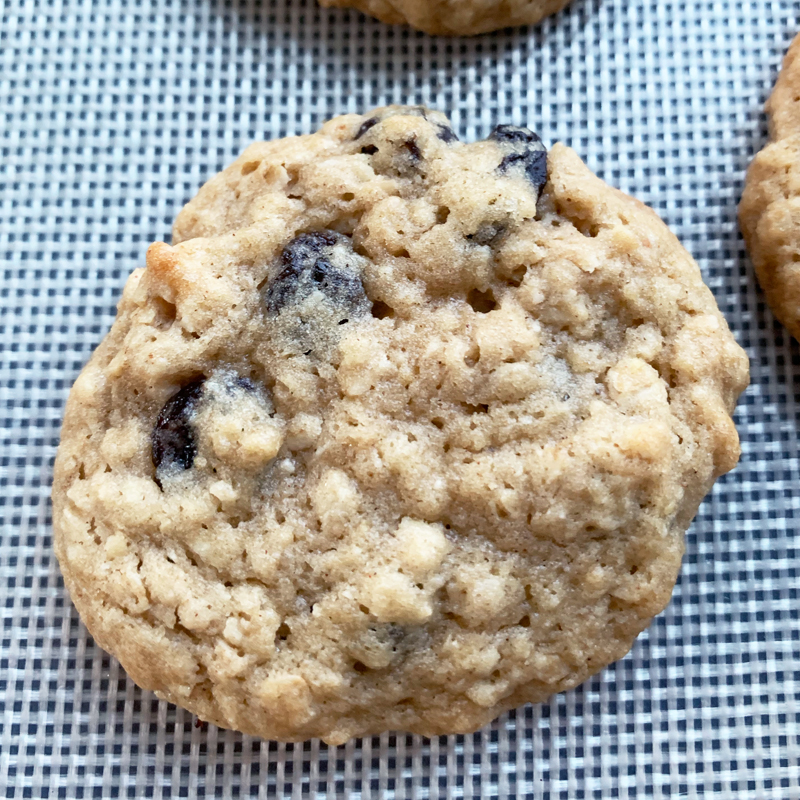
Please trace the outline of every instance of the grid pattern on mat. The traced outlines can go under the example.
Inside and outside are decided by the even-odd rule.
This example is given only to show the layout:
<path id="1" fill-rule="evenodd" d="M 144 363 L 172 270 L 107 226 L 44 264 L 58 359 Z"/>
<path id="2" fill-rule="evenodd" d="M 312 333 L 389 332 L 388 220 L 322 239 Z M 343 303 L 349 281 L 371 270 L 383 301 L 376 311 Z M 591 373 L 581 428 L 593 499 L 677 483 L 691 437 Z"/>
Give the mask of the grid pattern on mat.
<path id="1" fill-rule="evenodd" d="M 761 109 L 785 48 L 797 29 L 800 4 L 786 0 L 579 0 L 540 26 L 469 39 L 441 39 L 383 25 L 354 12 L 320 10 L 307 0 L 5 0 L 0 12 L 0 531 L 0 798 L 171 797 L 544 798 L 800 798 L 800 558 L 796 542 L 800 505 L 798 446 L 800 351 L 766 309 L 737 231 L 735 211 L 746 166 L 767 135 Z M 111 322 L 119 289 L 152 240 L 167 238 L 173 216 L 204 179 L 230 161 L 249 140 L 314 130 L 326 117 L 390 102 L 422 102 L 448 111 L 462 139 L 485 136 L 497 120 L 529 124 L 545 138 L 570 143 L 603 178 L 653 205 L 695 255 L 735 333 L 752 358 L 752 383 L 736 415 L 744 446 L 740 467 L 718 483 L 689 532 L 684 569 L 672 602 L 626 657 L 575 691 L 506 715 L 478 734 L 430 740 L 390 734 L 331 749 L 317 742 L 283 746 L 195 724 L 191 716 L 139 690 L 90 639 L 67 598 L 51 550 L 49 485 L 62 408 L 71 382 Z"/>

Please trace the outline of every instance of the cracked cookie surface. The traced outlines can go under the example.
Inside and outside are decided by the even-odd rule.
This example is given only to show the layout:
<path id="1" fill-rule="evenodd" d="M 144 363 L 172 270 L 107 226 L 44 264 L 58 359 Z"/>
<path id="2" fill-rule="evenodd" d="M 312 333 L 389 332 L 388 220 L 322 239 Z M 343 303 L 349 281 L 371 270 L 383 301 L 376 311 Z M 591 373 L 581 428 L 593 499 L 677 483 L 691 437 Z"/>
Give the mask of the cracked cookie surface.
<path id="1" fill-rule="evenodd" d="M 793 41 L 786 55 L 773 91 L 766 105 L 769 127 L 769 142 L 755 157 L 748 170 L 739 210 L 740 226 L 759 280 L 771 309 L 796 339 L 800 340 L 800 34 Z"/>
<path id="2" fill-rule="evenodd" d="M 137 683 L 219 725 L 285 741 L 319 736 L 332 743 L 391 729 L 433 734 L 471 731 L 508 709 L 571 687 L 627 652 L 636 636 L 668 602 L 680 565 L 684 532 L 716 477 L 735 466 L 740 449 L 730 413 L 747 380 L 747 364 L 691 257 L 649 208 L 602 183 L 566 146 L 545 147 L 530 130 L 500 125 L 486 141 L 461 144 L 443 115 L 420 108 L 391 108 L 333 119 L 314 135 L 256 144 L 205 185 L 174 222 L 174 245 L 155 244 L 125 287 L 116 322 L 76 382 L 68 401 L 53 489 L 56 551 L 72 598 L 97 642 L 116 656 Z"/>

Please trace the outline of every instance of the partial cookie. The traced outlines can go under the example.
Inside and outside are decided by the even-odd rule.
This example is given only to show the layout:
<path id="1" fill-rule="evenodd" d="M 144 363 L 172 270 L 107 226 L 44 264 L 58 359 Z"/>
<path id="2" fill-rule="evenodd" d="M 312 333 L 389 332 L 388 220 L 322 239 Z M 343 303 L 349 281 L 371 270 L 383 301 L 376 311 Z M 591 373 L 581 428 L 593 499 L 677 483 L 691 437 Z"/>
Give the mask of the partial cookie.
<path id="1" fill-rule="evenodd" d="M 769 126 L 769 142 L 757 155 L 749 167 L 739 210 L 740 226 L 766 298 L 775 315 L 789 330 L 796 339 L 800 339 L 800 35 L 793 41 L 786 55 L 772 94 L 766 104 Z"/>
<path id="2" fill-rule="evenodd" d="M 422 0 L 320 0 L 321 5 L 327 7 L 353 7 L 388 24 L 406 23 L 419 30 L 436 35 L 473 35 L 515 26 L 534 24 L 565 7 L 570 0 L 442 0 L 433 0 L 429 2 Z"/>
<path id="3" fill-rule="evenodd" d="M 735 465 L 740 450 L 730 412 L 747 381 L 747 365 L 694 261 L 651 210 L 601 182 L 564 145 L 546 149 L 530 130 L 501 124 L 485 142 L 460 143 L 444 115 L 421 108 L 390 108 L 333 119 L 314 135 L 251 145 L 236 162 L 207 183 L 174 223 L 174 247 L 155 243 L 125 288 L 116 322 L 78 379 L 68 401 L 53 488 L 56 549 L 68 588 L 93 637 L 119 659 L 137 683 L 219 725 L 283 741 L 319 736 L 332 743 L 389 729 L 435 734 L 471 731 L 510 708 L 574 686 L 628 651 L 635 637 L 668 602 L 679 569 L 685 530 L 715 478 Z"/>

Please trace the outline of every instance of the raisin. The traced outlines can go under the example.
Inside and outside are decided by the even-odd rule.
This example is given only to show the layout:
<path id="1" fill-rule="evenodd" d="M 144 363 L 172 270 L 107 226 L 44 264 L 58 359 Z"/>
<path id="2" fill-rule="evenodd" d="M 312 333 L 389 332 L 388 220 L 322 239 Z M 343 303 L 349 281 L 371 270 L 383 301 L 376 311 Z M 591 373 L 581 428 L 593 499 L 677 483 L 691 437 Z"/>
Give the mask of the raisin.
<path id="1" fill-rule="evenodd" d="M 388 627 L 388 635 L 393 643 L 395 651 L 406 636 L 406 632 L 403 627 L 395 623 L 390 623 Z"/>
<path id="2" fill-rule="evenodd" d="M 451 128 L 442 124 L 437 124 L 437 137 L 442 141 L 448 144 L 459 141 L 459 138 Z"/>
<path id="3" fill-rule="evenodd" d="M 410 156 L 412 161 L 417 161 L 421 160 L 422 156 L 421 152 L 417 144 L 415 139 L 410 139 L 403 144 L 403 148 Z"/>
<path id="4" fill-rule="evenodd" d="M 539 189 L 547 182 L 547 155 L 545 150 L 539 151 L 530 151 L 523 153 L 513 153 L 504 157 L 498 168 L 502 172 L 506 172 L 510 169 L 518 166 L 522 168 L 529 182 Z"/>
<path id="5" fill-rule="evenodd" d="M 404 628 L 396 623 L 390 623 L 386 624 L 371 624 L 368 629 L 379 642 L 384 643 L 391 644 L 393 650 L 396 651 L 406 636 L 406 632 Z"/>
<path id="6" fill-rule="evenodd" d="M 256 386 L 254 382 L 249 378 L 240 376 L 235 378 L 233 382 L 234 387 L 242 389 L 249 393 L 256 392 Z"/>
<path id="7" fill-rule="evenodd" d="M 202 396 L 205 377 L 200 377 L 183 387 L 166 402 L 158 417 L 152 434 L 151 445 L 152 460 L 156 470 L 176 466 L 186 471 L 192 467 L 196 453 L 196 446 L 192 422 L 193 413 Z M 161 488 L 161 481 L 156 477 L 156 482 Z"/>
<path id="8" fill-rule="evenodd" d="M 547 157 L 546 150 L 539 137 L 533 132 L 526 128 L 512 125 L 498 125 L 489 136 L 489 140 L 497 142 L 503 149 L 512 151 L 506 154 L 497 168 L 502 174 L 515 169 L 521 169 L 530 183 L 538 189 L 547 182 Z"/>
<path id="9" fill-rule="evenodd" d="M 354 138 L 357 140 L 367 133 L 370 129 L 379 123 L 380 121 L 378 117 L 372 117 L 363 122 L 359 129 Z"/>
<path id="10" fill-rule="evenodd" d="M 323 293 L 332 304 L 343 311 L 342 319 L 365 315 L 369 306 L 350 242 L 345 236 L 331 231 L 318 231 L 299 235 L 288 243 L 281 254 L 278 273 L 269 283 L 266 300 L 268 311 L 275 316 L 285 308 L 300 302 L 317 290 Z"/>
<path id="11" fill-rule="evenodd" d="M 506 232 L 506 226 L 498 222 L 483 223 L 474 234 L 467 235 L 466 238 L 478 245 L 492 246 L 500 240 Z"/>
<path id="12" fill-rule="evenodd" d="M 524 144 L 541 143 L 540 137 L 528 128 L 506 124 L 502 124 L 496 126 L 489 136 L 489 140 L 501 143 Z"/>

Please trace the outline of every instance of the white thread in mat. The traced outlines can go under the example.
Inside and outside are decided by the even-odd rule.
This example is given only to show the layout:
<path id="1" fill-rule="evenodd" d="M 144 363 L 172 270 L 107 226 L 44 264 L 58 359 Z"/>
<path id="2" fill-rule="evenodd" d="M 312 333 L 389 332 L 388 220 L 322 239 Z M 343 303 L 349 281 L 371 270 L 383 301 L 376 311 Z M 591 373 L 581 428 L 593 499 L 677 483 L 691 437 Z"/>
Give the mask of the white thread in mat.
<path id="1" fill-rule="evenodd" d="M 800 553 L 800 463 L 798 455 L 800 349 L 773 320 L 756 286 L 734 218 L 745 169 L 767 134 L 761 110 L 785 48 L 798 28 L 799 3 L 786 0 L 579 0 L 537 29 L 511 30 L 471 39 L 439 39 L 382 24 L 350 11 L 321 11 L 308 0 L 7 0 L 0 13 L 0 524 L 0 798 L 290 797 L 395 798 L 800 798 Z M 313 742 L 288 747 L 194 724 L 192 716 L 137 689 L 87 635 L 65 594 L 51 551 L 49 483 L 62 408 L 70 383 L 110 324 L 124 279 L 143 259 L 147 243 L 168 237 L 171 218 L 199 185 L 253 139 L 310 131 L 331 116 L 391 102 L 425 103 L 449 112 L 462 139 L 485 136 L 497 121 L 529 124 L 548 142 L 566 140 L 605 179 L 655 207 L 696 257 L 737 337 L 751 356 L 753 381 L 736 414 L 744 450 L 739 468 L 719 483 L 689 531 L 684 569 L 672 603 L 626 657 L 575 691 L 506 715 L 474 736 L 433 739 L 389 734 L 332 748 Z"/>

